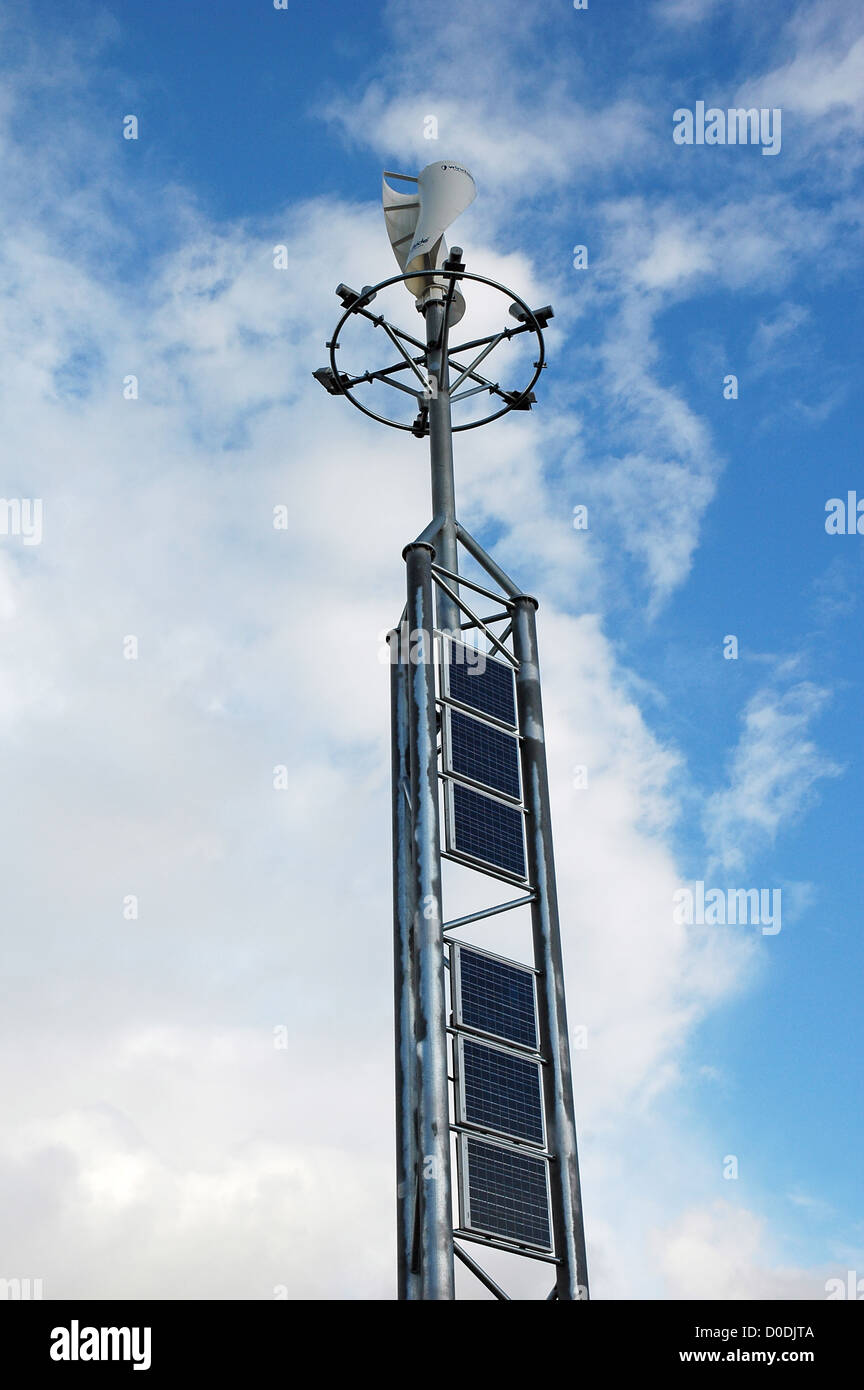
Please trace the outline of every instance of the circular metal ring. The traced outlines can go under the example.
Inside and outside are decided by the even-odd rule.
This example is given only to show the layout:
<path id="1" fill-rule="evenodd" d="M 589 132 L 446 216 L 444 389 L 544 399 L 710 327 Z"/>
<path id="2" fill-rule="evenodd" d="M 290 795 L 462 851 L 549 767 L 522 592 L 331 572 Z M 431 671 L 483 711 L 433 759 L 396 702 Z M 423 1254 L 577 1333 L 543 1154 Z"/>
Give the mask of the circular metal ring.
<path id="1" fill-rule="evenodd" d="M 484 284 L 500 292 L 525 311 L 529 329 L 537 339 L 538 353 L 533 376 L 525 389 L 512 402 L 508 402 L 500 409 L 476 421 L 451 426 L 453 433 L 474 429 L 491 422 L 517 408 L 531 393 L 545 364 L 545 345 L 542 331 L 533 313 L 523 299 L 500 283 L 484 276 L 463 270 L 453 270 L 442 267 L 429 274 L 435 279 L 444 278 L 454 281 L 468 280 Z M 379 292 L 393 285 L 418 277 L 418 271 L 393 276 L 373 286 L 368 286 L 346 309 L 339 321 L 329 345 L 331 371 L 341 393 L 361 412 L 380 423 L 408 432 L 416 434 L 415 425 L 403 424 L 371 410 L 354 397 L 351 390 L 340 385 L 340 372 L 334 355 L 339 346 L 339 336 L 348 319 L 371 302 Z"/>

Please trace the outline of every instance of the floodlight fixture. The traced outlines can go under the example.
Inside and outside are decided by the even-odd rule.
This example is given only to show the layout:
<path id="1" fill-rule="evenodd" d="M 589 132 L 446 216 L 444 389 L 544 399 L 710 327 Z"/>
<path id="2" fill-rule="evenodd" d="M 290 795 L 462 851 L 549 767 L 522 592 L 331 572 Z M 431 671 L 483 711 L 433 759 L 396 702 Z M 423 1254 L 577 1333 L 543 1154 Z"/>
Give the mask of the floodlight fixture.
<path id="1" fill-rule="evenodd" d="M 541 329 L 546 327 L 550 319 L 555 316 L 551 304 L 536 310 L 526 311 L 525 306 L 514 303 L 509 306 L 509 314 L 521 323 L 529 324 L 533 321 L 537 323 Z"/>
<path id="2" fill-rule="evenodd" d="M 329 394 L 334 395 L 344 394 L 344 386 L 348 381 L 348 377 L 344 374 L 335 374 L 330 367 L 323 367 L 316 370 L 313 374 L 314 378 L 320 383 Z"/>
<path id="3" fill-rule="evenodd" d="M 336 295 L 342 304 L 343 309 L 350 309 L 351 304 L 356 304 L 358 300 L 363 300 L 364 303 L 371 304 L 375 297 L 372 291 L 372 285 L 364 285 L 360 292 L 348 285 L 336 285 Z"/>

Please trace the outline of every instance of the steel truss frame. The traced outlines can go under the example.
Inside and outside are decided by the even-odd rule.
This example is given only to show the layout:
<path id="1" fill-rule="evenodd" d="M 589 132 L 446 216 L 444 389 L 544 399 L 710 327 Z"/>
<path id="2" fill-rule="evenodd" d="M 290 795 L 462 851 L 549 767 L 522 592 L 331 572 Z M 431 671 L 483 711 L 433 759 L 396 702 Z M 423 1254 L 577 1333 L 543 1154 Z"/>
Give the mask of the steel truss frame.
<path id="1" fill-rule="evenodd" d="M 449 703 L 436 684 L 431 598 L 435 589 L 468 619 L 458 630 L 473 629 L 484 635 L 495 653 L 515 670 L 519 717 L 518 730 L 529 863 L 527 891 L 517 897 L 441 923 L 437 939 L 442 980 L 447 945 L 464 926 L 527 906 L 531 911 L 538 1012 L 540 1039 L 538 1051 L 510 1048 L 541 1062 L 546 1145 L 542 1148 L 502 1138 L 500 1133 L 458 1123 L 451 1109 L 448 1072 L 447 1133 L 471 1134 L 510 1149 L 548 1159 L 553 1252 L 547 1252 L 456 1225 L 449 1230 L 432 1257 L 451 1274 L 454 1258 L 460 1260 L 498 1300 L 510 1300 L 510 1295 L 461 1245 L 468 1242 L 552 1264 L 557 1275 L 550 1299 L 587 1299 L 588 1288 L 554 877 L 534 617 L 537 602 L 522 592 L 457 521 L 457 540 L 498 587 L 494 589 L 435 563 L 434 544 L 442 527 L 437 518 L 405 552 L 409 565 L 409 601 L 402 619 L 411 611 L 411 586 L 426 599 L 414 612 L 432 634 L 428 649 L 433 658 L 421 677 L 403 661 L 392 667 L 394 699 L 394 793 L 397 1023 L 409 1025 L 409 1037 L 397 1036 L 399 1099 L 397 1106 L 401 1164 L 399 1189 L 400 1297 L 425 1298 L 423 1277 L 431 1247 L 423 1242 L 424 1208 L 430 1199 L 429 1180 L 421 1176 L 429 1155 L 416 1149 L 423 1107 L 431 1103 L 410 1040 L 429 1025 L 453 1037 L 478 1035 L 448 1023 L 443 987 L 437 1018 L 426 1017 L 416 995 L 418 963 L 415 953 L 421 936 L 417 905 L 405 891 L 405 870 L 411 857 L 427 848 L 432 858 L 468 862 L 441 849 L 440 830 L 437 844 L 420 846 L 405 773 L 418 712 L 410 692 L 421 683 L 438 711 Z M 491 614 L 477 613 L 461 592 L 467 589 L 497 606 Z M 461 780 L 438 766 L 437 736 L 435 744 L 435 797 L 437 810 L 437 783 Z M 467 863 L 485 876 L 510 883 L 514 880 L 481 864 Z M 452 1186 L 448 1170 L 445 1201 L 452 1206 Z M 507 629 L 499 636 L 492 627 L 504 622 Z M 423 626 L 412 618 L 412 629 Z"/>

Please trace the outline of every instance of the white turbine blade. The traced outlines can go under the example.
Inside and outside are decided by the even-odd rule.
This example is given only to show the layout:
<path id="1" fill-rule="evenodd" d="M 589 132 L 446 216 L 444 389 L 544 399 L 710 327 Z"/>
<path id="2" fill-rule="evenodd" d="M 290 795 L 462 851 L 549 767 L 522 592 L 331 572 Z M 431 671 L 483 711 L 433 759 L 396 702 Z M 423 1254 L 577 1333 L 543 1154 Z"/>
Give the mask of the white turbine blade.
<path id="1" fill-rule="evenodd" d="M 461 212 L 467 208 L 476 196 L 476 187 L 472 175 L 463 167 L 448 161 L 439 161 L 423 168 L 418 179 L 420 213 L 412 243 L 407 255 L 407 267 L 411 267 L 415 258 L 422 254 L 435 254 L 444 232 Z"/>
<path id="2" fill-rule="evenodd" d="M 413 238 L 420 212 L 419 192 L 402 193 L 394 189 L 383 178 L 382 183 L 382 199 L 386 224 L 389 238 L 400 269 L 405 270 L 407 261 L 406 253 Z"/>
<path id="3" fill-rule="evenodd" d="M 382 200 L 388 236 L 400 270 L 418 272 L 404 284 L 414 298 L 419 299 L 434 286 L 446 292 L 448 280 L 433 275 L 447 257 L 447 246 L 443 236 L 444 222 L 432 245 L 419 251 L 415 249 L 419 234 L 418 223 L 431 202 L 433 215 L 440 217 L 443 213 L 451 222 L 477 195 L 473 180 L 466 170 L 444 161 L 439 164 L 428 166 L 418 178 L 418 188 L 407 193 L 396 190 L 387 181 L 386 176 L 382 180 Z M 449 323 L 454 324 L 460 321 L 465 311 L 464 297 L 457 288 L 453 296 Z"/>

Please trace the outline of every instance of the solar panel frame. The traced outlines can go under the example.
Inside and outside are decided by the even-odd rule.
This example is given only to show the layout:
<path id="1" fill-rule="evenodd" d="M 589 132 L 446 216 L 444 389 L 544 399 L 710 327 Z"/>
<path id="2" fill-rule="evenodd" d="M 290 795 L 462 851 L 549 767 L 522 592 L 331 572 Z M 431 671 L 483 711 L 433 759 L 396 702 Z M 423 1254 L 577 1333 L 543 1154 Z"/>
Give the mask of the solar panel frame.
<path id="1" fill-rule="evenodd" d="M 455 1056 L 455 1091 L 457 1123 L 472 1127 L 485 1134 L 492 1134 L 542 1149 L 546 1148 L 546 1135 L 541 1064 L 537 1059 L 480 1038 L 460 1034 L 456 1039 Z M 496 1107 L 500 1113 L 496 1119 Z"/>
<path id="2" fill-rule="evenodd" d="M 442 724 L 443 735 L 442 748 L 444 772 L 479 789 L 493 792 L 497 797 L 522 805 L 522 783 L 518 735 L 465 710 L 444 706 Z M 467 770 L 464 756 L 460 757 L 460 747 L 466 735 L 469 739 L 475 732 L 478 740 L 478 763 L 481 763 L 479 743 L 484 737 L 493 748 L 503 749 L 506 744 L 512 745 L 513 769 L 505 769 L 501 781 L 507 780 L 508 786 L 497 785 L 489 777 L 483 778 L 483 765 L 475 766 L 474 772 Z M 490 762 L 499 755 L 490 751 Z"/>
<path id="3" fill-rule="evenodd" d="M 487 1037 L 534 1054 L 538 1054 L 540 1043 L 536 969 L 477 947 L 467 942 L 453 941 L 451 945 L 451 999 L 455 1026 L 474 1035 Z M 472 957 L 488 966 L 489 975 L 483 984 L 488 993 L 498 995 L 497 1006 L 490 1009 L 486 1016 L 487 1021 L 493 1022 L 495 1012 L 500 1016 L 517 1012 L 521 1015 L 509 1032 L 502 1027 L 485 1027 L 478 1021 L 479 1013 L 477 1009 L 466 1008 L 466 992 L 477 987 L 466 982 L 464 977 L 475 967 L 469 966 L 465 971 L 466 957 Z M 508 989 L 507 974 L 513 977 L 513 983 L 525 983 L 517 978 L 523 975 L 530 988 L 530 1007 L 526 1008 L 524 1003 L 508 1007 L 506 996 Z M 515 992 L 511 984 L 509 991 L 511 999 Z M 530 1033 L 527 1026 L 528 1015 L 531 1023 Z"/>
<path id="4" fill-rule="evenodd" d="M 457 1148 L 458 1199 L 461 1228 L 495 1242 L 505 1243 L 505 1248 L 521 1247 L 554 1256 L 549 1165 L 548 1158 L 526 1149 L 516 1148 L 479 1135 L 461 1133 L 458 1137 Z M 522 1207 L 523 1218 L 520 1230 L 518 1210 L 513 1213 L 508 1227 L 505 1217 L 497 1222 L 490 1217 L 488 1208 L 495 1206 L 488 1196 L 485 1203 L 479 1190 L 480 1182 L 472 1183 L 472 1163 L 475 1174 L 484 1160 L 490 1165 L 497 1163 L 501 1172 L 509 1169 L 507 1189 L 490 1195 L 499 1197 L 513 1208 Z M 521 1204 L 512 1180 L 521 1167 L 524 1176 Z M 541 1187 L 545 1219 L 545 1239 L 541 1235 L 543 1224 L 537 1211 L 541 1199 Z M 533 1192 L 526 1191 L 529 1178 L 533 1178 Z"/>
<path id="5" fill-rule="evenodd" d="M 447 777 L 445 781 L 445 843 L 447 852 L 453 859 L 472 867 L 520 885 L 528 885 L 527 849 L 525 835 L 525 819 L 522 807 L 486 791 Z M 479 853 L 477 846 L 466 848 L 458 843 L 459 835 L 457 800 L 466 805 L 466 798 L 480 798 L 484 802 L 491 802 L 511 817 L 519 817 L 521 856 L 521 870 L 509 864 Z"/>
<path id="6" fill-rule="evenodd" d="M 485 671 L 476 675 L 477 686 L 465 685 L 453 677 L 453 669 L 476 667 L 477 648 L 443 634 L 441 693 L 445 699 L 475 715 L 489 720 L 514 732 L 518 727 L 515 679 L 515 670 L 509 663 L 488 652 L 482 652 L 486 666 L 491 668 L 502 689 L 484 695 L 482 682 Z M 471 655 L 472 660 L 452 663 L 451 656 L 459 648 Z M 509 674 L 508 695 L 504 695 L 503 673 Z"/>

